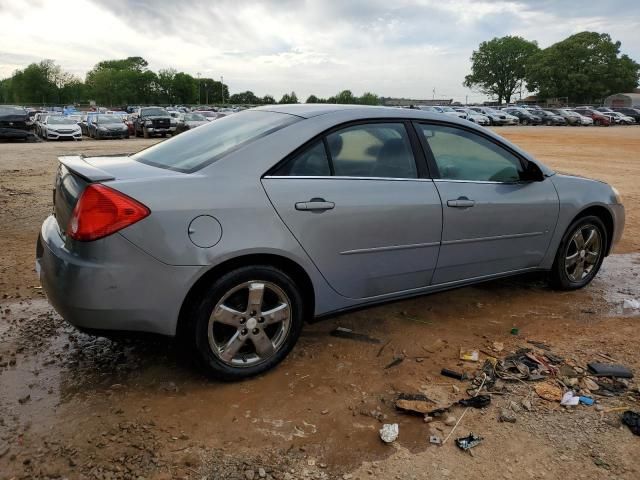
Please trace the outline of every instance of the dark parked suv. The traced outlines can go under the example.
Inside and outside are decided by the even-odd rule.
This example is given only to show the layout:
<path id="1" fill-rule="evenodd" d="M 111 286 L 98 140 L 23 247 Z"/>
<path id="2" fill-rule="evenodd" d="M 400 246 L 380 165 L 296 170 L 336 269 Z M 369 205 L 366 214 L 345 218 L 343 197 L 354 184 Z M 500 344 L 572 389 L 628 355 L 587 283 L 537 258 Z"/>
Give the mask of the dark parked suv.
<path id="1" fill-rule="evenodd" d="M 136 117 L 134 123 L 135 135 L 147 138 L 159 135 L 164 137 L 168 134 L 174 133 L 178 124 L 165 109 L 161 107 L 141 107 L 136 112 Z"/>
<path id="2" fill-rule="evenodd" d="M 4 106 L 0 105 L 0 139 L 15 139 L 26 140 L 33 136 L 29 133 L 30 124 L 30 120 L 28 112 L 24 108 L 12 106 Z"/>

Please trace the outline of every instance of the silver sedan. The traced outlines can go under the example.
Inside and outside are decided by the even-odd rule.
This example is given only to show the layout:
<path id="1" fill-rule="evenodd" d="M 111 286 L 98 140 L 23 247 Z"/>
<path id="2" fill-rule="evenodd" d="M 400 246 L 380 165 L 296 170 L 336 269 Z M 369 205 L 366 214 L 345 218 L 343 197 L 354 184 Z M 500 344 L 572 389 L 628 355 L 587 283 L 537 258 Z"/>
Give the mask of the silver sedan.
<path id="1" fill-rule="evenodd" d="M 277 105 L 239 112 L 126 157 L 61 157 L 55 182 L 54 213 L 43 222 L 37 246 L 37 268 L 49 301 L 65 319 L 82 330 L 104 334 L 115 331 L 141 331 L 183 337 L 207 372 L 220 379 L 239 379 L 265 371 L 280 362 L 294 346 L 305 321 L 355 308 L 531 271 L 547 271 L 554 287 L 574 290 L 588 284 L 623 233 L 624 209 L 616 189 L 602 182 L 557 173 L 492 132 L 455 117 L 416 110 L 334 105 Z"/>

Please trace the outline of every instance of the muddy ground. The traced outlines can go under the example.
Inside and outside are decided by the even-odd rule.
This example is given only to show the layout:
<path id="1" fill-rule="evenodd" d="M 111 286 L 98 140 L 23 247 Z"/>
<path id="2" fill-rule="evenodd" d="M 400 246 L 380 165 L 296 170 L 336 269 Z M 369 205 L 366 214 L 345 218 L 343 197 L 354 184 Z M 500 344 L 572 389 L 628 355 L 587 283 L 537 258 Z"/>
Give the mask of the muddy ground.
<path id="1" fill-rule="evenodd" d="M 275 370 L 254 380 L 224 385 L 206 380 L 172 342 L 161 339 L 114 341 L 82 335 L 64 323 L 45 301 L 33 268 L 36 236 L 41 222 L 51 210 L 51 184 L 58 154 L 82 152 L 89 154 L 133 152 L 154 140 L 90 141 L 75 143 L 0 144 L 0 471 L 0 478 L 209 478 L 346 478 L 461 478 L 638 479 L 640 474 L 637 458 L 640 439 L 620 424 L 620 408 L 639 409 L 637 385 L 632 379 L 620 395 L 604 396 L 602 390 L 592 392 L 596 405 L 567 408 L 539 398 L 530 382 L 507 382 L 505 389 L 494 389 L 490 407 L 469 410 L 444 446 L 429 445 L 429 434 L 445 438 L 453 429 L 438 418 L 432 422 L 397 412 L 392 404 L 399 392 L 423 393 L 441 405 L 463 398 L 472 384 L 440 376 L 442 367 L 475 373 L 481 363 L 458 361 L 459 348 L 473 348 L 501 357 L 523 346 L 544 354 L 527 341 L 542 342 L 580 372 L 587 362 L 611 357 L 639 372 L 638 311 L 621 309 L 624 298 L 640 298 L 640 219 L 637 214 L 640 201 L 640 127 L 594 128 L 508 127 L 497 131 L 559 170 L 603 179 L 621 190 L 627 210 L 626 234 L 593 283 L 586 289 L 568 293 L 549 290 L 540 276 L 519 277 L 400 302 L 337 317 L 307 327 L 292 354 Z M 328 335 L 338 325 L 381 339 L 381 344 L 362 343 Z M 471 432 L 484 436 L 484 441 L 469 454 L 458 450 L 452 439 Z M 393 445 L 384 445 L 377 435 L 382 423 L 399 423 L 400 436 Z M 497 421 L 505 408 L 515 417 L 515 423 Z M 458 421 L 466 410 L 457 406 L 450 412 Z M 494 352 L 494 341 L 505 345 L 501 352 Z"/>

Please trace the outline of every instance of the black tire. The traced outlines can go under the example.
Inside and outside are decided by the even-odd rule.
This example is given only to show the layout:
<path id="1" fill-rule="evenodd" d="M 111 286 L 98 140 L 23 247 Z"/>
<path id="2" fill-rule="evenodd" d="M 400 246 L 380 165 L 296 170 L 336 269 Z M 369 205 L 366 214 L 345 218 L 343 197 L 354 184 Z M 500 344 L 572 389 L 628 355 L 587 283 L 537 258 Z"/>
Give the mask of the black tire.
<path id="1" fill-rule="evenodd" d="M 525 118 L 521 120 L 521 124 L 526 126 L 527 125 L 529 124 L 529 120 Z"/>
<path id="2" fill-rule="evenodd" d="M 211 285 L 204 289 L 199 299 L 195 305 L 189 321 L 189 327 L 187 331 L 188 341 L 191 345 L 197 361 L 207 374 L 216 379 L 227 381 L 242 380 L 262 373 L 274 367 L 287 356 L 297 341 L 303 325 L 304 306 L 302 297 L 293 279 L 286 273 L 270 265 L 258 265 L 247 267 L 242 267 L 231 271 L 216 279 Z M 247 282 L 263 282 L 267 284 L 274 284 L 284 292 L 289 302 L 289 325 L 279 346 L 271 355 L 252 366 L 232 366 L 221 359 L 213 350 L 209 342 L 209 320 L 216 306 L 224 297 L 227 293 Z M 250 337 L 244 343 L 250 348 L 255 348 L 252 343 L 247 343 Z M 250 321 L 245 321 L 248 327 Z M 269 327 L 264 327 L 266 332 Z M 247 304 L 246 310 L 250 309 Z M 227 327 L 232 329 L 236 327 Z"/>
<path id="3" fill-rule="evenodd" d="M 551 286 L 560 290 L 573 290 L 582 288 L 589 284 L 598 272 L 604 259 L 609 240 L 607 237 L 607 231 L 602 221 L 599 217 L 590 215 L 578 218 L 571 224 L 565 233 L 556 253 L 551 272 Z M 598 232 L 600 236 L 600 245 L 597 259 L 588 273 L 579 281 L 572 279 L 567 271 L 566 260 L 571 253 L 574 247 L 572 239 L 578 230 L 587 231 L 591 227 L 595 228 Z M 575 252 L 584 259 L 584 253 Z"/>
<path id="4" fill-rule="evenodd" d="M 146 139 L 150 138 L 150 135 L 147 128 L 145 127 L 143 127 L 143 137 Z"/>
<path id="5" fill-rule="evenodd" d="M 596 126 L 600 126 L 601 125 L 601 121 L 599 119 L 595 119 L 593 124 Z"/>
<path id="6" fill-rule="evenodd" d="M 546 123 L 547 126 L 552 126 L 553 122 L 551 120 L 547 120 Z"/>

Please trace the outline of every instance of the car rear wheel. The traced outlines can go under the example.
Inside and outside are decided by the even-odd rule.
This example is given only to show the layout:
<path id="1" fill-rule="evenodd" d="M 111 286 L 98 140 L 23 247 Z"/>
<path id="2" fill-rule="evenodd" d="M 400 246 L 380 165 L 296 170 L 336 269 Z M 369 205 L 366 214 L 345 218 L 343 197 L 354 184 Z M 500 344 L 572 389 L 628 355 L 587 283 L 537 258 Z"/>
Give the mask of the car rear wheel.
<path id="1" fill-rule="evenodd" d="M 565 234 L 556 254 L 551 274 L 551 282 L 554 287 L 563 290 L 571 290 L 581 288 L 590 283 L 600 269 L 605 255 L 607 240 L 606 230 L 602 221 L 597 216 L 585 216 L 574 221 Z"/>
<path id="2" fill-rule="evenodd" d="M 303 301 L 294 281 L 284 272 L 272 266 L 263 265 L 236 269 L 222 276 L 205 290 L 192 318 L 191 333 L 197 359 L 211 377 L 223 380 L 237 380 L 250 377 L 269 370 L 285 358 L 297 341 L 303 324 Z"/>
<path id="3" fill-rule="evenodd" d="M 146 138 L 150 138 L 150 135 L 148 129 L 145 127 L 143 127 L 143 137 Z"/>

